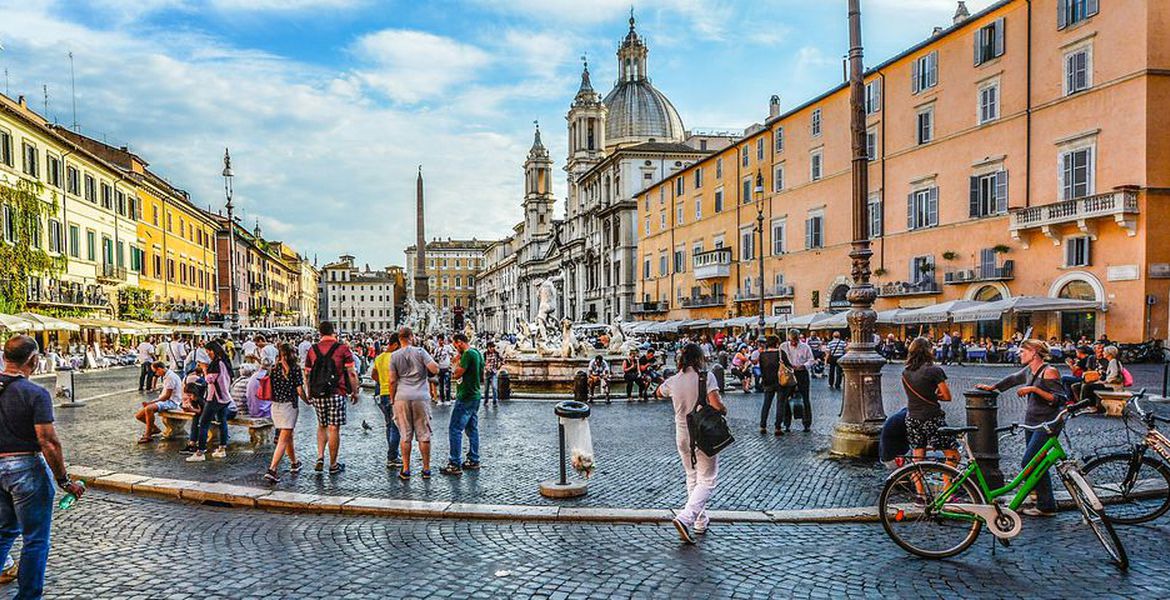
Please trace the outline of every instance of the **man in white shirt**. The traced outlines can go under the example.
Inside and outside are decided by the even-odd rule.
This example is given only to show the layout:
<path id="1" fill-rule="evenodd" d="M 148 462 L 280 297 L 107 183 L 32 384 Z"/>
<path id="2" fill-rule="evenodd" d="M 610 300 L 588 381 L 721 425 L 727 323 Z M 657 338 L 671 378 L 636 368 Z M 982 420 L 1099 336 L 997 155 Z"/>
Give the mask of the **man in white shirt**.
<path id="1" fill-rule="evenodd" d="M 137 441 L 141 444 L 149 443 L 160 430 L 155 423 L 155 415 L 159 412 L 180 409 L 179 401 L 182 391 L 182 379 L 174 370 L 167 367 L 165 363 L 159 361 L 150 365 L 154 375 L 161 381 L 161 391 L 157 400 L 142 402 L 142 407 L 137 413 L 135 418 L 146 425 L 145 435 Z"/>
<path id="2" fill-rule="evenodd" d="M 153 391 L 155 384 L 154 378 L 152 370 L 152 364 L 156 361 L 154 340 L 153 336 L 143 340 L 137 347 L 138 362 L 141 370 L 138 391 L 141 392 L 149 390 Z"/>
<path id="3" fill-rule="evenodd" d="M 276 345 L 268 342 L 264 336 L 258 335 L 256 338 L 256 355 L 259 363 L 264 364 L 275 365 L 278 352 Z"/>
<path id="4" fill-rule="evenodd" d="M 186 344 L 178 334 L 174 334 L 171 340 L 164 345 L 165 353 L 165 357 L 171 368 L 177 371 L 183 369 L 188 353 Z"/>
<path id="5" fill-rule="evenodd" d="M 780 345 L 781 362 L 793 370 L 797 384 L 786 388 L 782 388 L 781 408 L 783 409 L 783 423 L 786 430 L 790 432 L 793 417 L 791 403 L 792 396 L 798 392 L 802 398 L 802 405 L 801 418 L 805 433 L 810 431 L 812 420 L 810 396 L 810 378 L 809 369 L 815 364 L 816 360 L 810 347 L 800 340 L 799 330 L 791 330 L 787 341 Z"/>
<path id="6" fill-rule="evenodd" d="M 257 354 L 258 345 L 256 340 L 260 337 L 259 336 L 255 339 L 248 339 L 242 344 L 243 362 L 258 362 L 259 358 Z"/>
<path id="7" fill-rule="evenodd" d="M 313 344 L 308 337 L 304 337 L 297 348 L 299 361 L 299 365 L 304 365 L 306 361 L 309 351 Z"/>
<path id="8" fill-rule="evenodd" d="M 439 367 L 438 379 L 439 393 L 439 403 L 447 403 L 451 402 L 451 368 L 452 360 L 456 354 L 455 348 L 450 344 L 446 343 L 445 336 L 439 335 L 437 342 L 438 344 L 434 356 L 434 358 Z"/>

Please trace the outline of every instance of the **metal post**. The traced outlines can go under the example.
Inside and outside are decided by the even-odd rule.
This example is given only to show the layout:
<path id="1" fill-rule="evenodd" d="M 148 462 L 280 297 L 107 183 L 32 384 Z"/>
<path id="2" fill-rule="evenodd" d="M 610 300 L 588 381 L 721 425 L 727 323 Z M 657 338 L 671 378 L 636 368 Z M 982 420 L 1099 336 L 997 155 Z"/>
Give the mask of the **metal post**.
<path id="1" fill-rule="evenodd" d="M 558 420 L 559 447 L 560 459 L 560 464 L 559 475 L 560 473 L 559 485 L 567 485 L 568 481 L 567 478 L 566 455 L 565 432 L 563 423 Z"/>
<path id="2" fill-rule="evenodd" d="M 759 234 L 760 245 L 758 255 L 758 283 L 759 287 L 758 310 L 758 339 L 763 339 L 765 325 L 764 290 L 764 246 L 765 242 L 764 231 L 763 196 L 763 181 L 762 174 L 758 169 L 757 174 L 755 190 L 756 196 L 759 203 L 757 217 L 757 227 Z"/>
<path id="3" fill-rule="evenodd" d="M 225 182 L 225 192 L 229 239 L 228 253 L 229 257 L 229 298 L 231 305 L 229 313 L 231 317 L 231 325 L 228 329 L 235 331 L 239 326 L 238 299 L 238 293 L 236 281 L 235 260 L 235 244 L 233 206 L 232 202 L 233 196 L 232 179 L 234 175 L 231 166 L 230 152 L 225 148 L 223 177 Z"/>
<path id="4" fill-rule="evenodd" d="M 1003 487 L 1004 477 L 1000 467 L 999 441 L 995 430 L 998 425 L 998 392 L 974 389 L 965 392 L 967 425 L 978 427 L 978 431 L 968 434 L 968 443 L 991 488 Z"/>
<path id="5" fill-rule="evenodd" d="M 878 293 L 870 281 L 870 259 L 872 255 L 867 228 L 868 162 L 865 137 L 864 93 L 860 9 L 860 0 L 849 0 L 848 7 L 850 48 L 849 52 L 852 155 L 852 249 L 850 253 L 852 285 L 847 295 L 851 308 L 848 318 L 851 333 L 847 353 L 838 361 L 844 371 L 845 385 L 841 416 L 833 431 L 830 450 L 833 454 L 847 456 L 876 456 L 881 426 L 885 419 L 881 396 L 881 369 L 886 361 L 875 352 L 874 335 L 876 324 L 876 312 L 872 309 Z"/>

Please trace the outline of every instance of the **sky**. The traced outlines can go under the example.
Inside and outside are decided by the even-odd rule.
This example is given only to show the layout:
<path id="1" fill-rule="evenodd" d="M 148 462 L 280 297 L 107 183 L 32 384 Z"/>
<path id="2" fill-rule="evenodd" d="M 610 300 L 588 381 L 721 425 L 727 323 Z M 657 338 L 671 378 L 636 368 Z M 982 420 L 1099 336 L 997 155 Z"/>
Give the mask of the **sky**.
<path id="1" fill-rule="evenodd" d="M 225 147 L 232 151 L 236 209 L 249 227 L 258 222 L 266 238 L 283 240 L 323 264 L 346 252 L 375 267 L 404 263 L 403 249 L 414 241 L 415 176 L 421 164 L 426 182 L 427 237 L 503 238 L 520 219 L 524 163 L 536 121 L 555 162 L 557 214 L 563 213 L 566 112 L 580 82 L 582 55 L 588 58 L 594 87 L 604 95 L 616 77 L 616 47 L 628 30 L 630 0 L 0 0 L 0 68 L 6 69 L 5 93 L 28 96 L 29 104 L 61 125 L 73 124 L 69 53 L 74 55 L 77 121 L 82 133 L 116 146 L 126 145 L 203 208 L 223 209 L 222 159 Z M 676 106 L 687 128 L 738 130 L 766 118 L 769 98 L 776 93 L 787 110 L 841 82 L 847 43 L 846 0 L 644 0 L 633 3 L 638 31 L 648 42 L 650 79 Z M 950 25 L 956 0 L 862 0 L 866 66 L 872 66 L 928 37 L 933 27 Z M 994 0 L 967 0 L 972 13 L 990 5 Z"/>

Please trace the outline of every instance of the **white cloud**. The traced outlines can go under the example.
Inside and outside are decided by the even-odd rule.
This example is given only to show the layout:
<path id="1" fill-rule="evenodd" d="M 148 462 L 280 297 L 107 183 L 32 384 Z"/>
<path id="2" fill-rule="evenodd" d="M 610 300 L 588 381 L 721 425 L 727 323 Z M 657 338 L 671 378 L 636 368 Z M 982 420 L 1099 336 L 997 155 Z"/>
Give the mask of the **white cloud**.
<path id="1" fill-rule="evenodd" d="M 408 30 L 383 30 L 362 36 L 354 43 L 352 50 L 358 57 L 368 62 L 369 66 L 362 69 L 358 75 L 367 84 L 381 91 L 394 100 L 405 103 L 414 103 L 441 95 L 457 84 L 462 84 L 476 79 L 479 70 L 490 62 L 489 55 L 477 47 L 425 32 Z"/>

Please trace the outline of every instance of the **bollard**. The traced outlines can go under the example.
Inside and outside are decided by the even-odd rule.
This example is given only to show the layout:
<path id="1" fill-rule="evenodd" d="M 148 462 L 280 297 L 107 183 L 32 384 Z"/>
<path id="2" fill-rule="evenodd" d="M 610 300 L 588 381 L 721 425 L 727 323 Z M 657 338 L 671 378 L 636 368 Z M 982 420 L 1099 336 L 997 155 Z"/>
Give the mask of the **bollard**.
<path id="1" fill-rule="evenodd" d="M 573 380 L 573 399 L 578 402 L 587 403 L 590 401 L 588 374 L 583 370 L 578 370 L 575 374 Z"/>
<path id="2" fill-rule="evenodd" d="M 56 374 L 56 380 L 54 390 L 54 397 L 62 401 L 54 406 L 57 408 L 72 408 L 85 406 L 86 402 L 77 400 L 76 395 L 75 376 L 75 372 L 70 366 L 62 366 L 57 369 Z"/>
<path id="3" fill-rule="evenodd" d="M 1000 466 L 999 442 L 996 431 L 998 424 L 998 392 L 974 389 L 965 392 L 967 425 L 977 427 L 978 431 L 969 433 L 967 437 L 970 448 L 985 476 L 988 484 L 993 490 L 1004 485 L 1004 478 Z"/>
<path id="4" fill-rule="evenodd" d="M 510 400 L 511 396 L 510 376 L 506 370 L 501 369 L 497 376 L 497 398 L 502 401 L 506 401 Z"/>
<path id="5" fill-rule="evenodd" d="M 570 481 L 568 478 L 564 419 L 582 419 L 588 417 L 591 411 L 589 406 L 583 402 L 573 401 L 565 401 L 555 404 L 554 412 L 558 418 L 559 472 L 559 478 L 542 482 L 539 487 L 540 494 L 549 498 L 570 498 L 582 496 L 587 493 L 587 484 L 583 481 Z"/>

